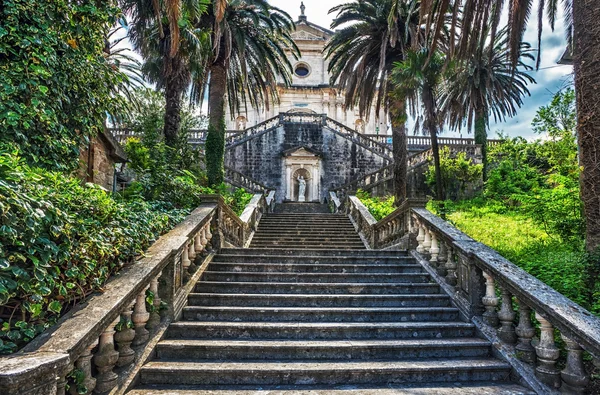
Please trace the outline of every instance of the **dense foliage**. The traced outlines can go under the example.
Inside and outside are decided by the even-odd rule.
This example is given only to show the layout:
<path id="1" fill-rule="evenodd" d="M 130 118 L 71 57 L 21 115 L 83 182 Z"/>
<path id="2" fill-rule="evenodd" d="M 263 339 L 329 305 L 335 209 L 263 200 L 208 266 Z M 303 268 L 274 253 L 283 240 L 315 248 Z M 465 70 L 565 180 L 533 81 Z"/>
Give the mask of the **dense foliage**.
<path id="1" fill-rule="evenodd" d="M 393 196 L 379 197 L 373 197 L 369 192 L 361 190 L 356 191 L 356 195 L 361 201 L 377 221 L 381 220 L 391 213 L 396 209 Z"/>
<path id="2" fill-rule="evenodd" d="M 0 130 L 0 142 L 17 144 L 21 149 L 24 159 L 30 164 L 56 170 L 73 170 L 79 166 L 79 150 L 89 138 L 103 128 L 107 112 L 114 113 L 122 106 L 122 100 L 112 95 L 114 87 L 124 82 L 128 78 L 109 62 L 105 52 L 105 36 L 109 28 L 120 14 L 113 1 L 99 1 L 85 0 L 74 2 L 63 0 L 44 1 L 26 0 L 5 0 L 0 8 Z"/>
<path id="3" fill-rule="evenodd" d="M 448 147 L 443 147 L 440 151 L 440 161 L 441 177 L 443 185 L 443 189 L 449 199 L 454 200 L 460 199 L 466 196 L 468 191 L 473 191 L 481 186 L 483 167 L 482 163 L 477 165 L 473 163 L 472 159 L 468 158 L 464 151 L 452 156 Z M 430 166 L 426 172 L 426 182 L 433 190 L 436 182 L 435 171 L 435 166 Z"/>
<path id="4" fill-rule="evenodd" d="M 93 184 L 81 185 L 81 181 L 63 174 L 29 166 L 15 151 L 3 145 L 0 155 L 0 353 L 12 352 L 53 324 L 65 309 L 101 287 L 111 275 L 130 262 L 159 236 L 184 218 L 188 211 L 174 209 L 171 205 L 134 199 L 127 201 L 118 200 Z"/>

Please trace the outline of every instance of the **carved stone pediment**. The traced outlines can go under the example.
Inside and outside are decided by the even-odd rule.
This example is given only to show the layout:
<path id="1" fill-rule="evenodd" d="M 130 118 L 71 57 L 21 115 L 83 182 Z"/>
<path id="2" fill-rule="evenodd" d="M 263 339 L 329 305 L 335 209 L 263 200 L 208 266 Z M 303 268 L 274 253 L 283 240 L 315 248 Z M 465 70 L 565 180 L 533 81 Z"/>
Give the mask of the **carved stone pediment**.
<path id="1" fill-rule="evenodd" d="M 324 39 L 323 37 L 303 30 L 300 30 L 295 32 L 291 35 L 294 40 L 300 40 L 319 41 L 323 41 Z"/>
<path id="2" fill-rule="evenodd" d="M 321 157 L 321 153 L 308 147 L 300 146 L 301 147 L 297 147 L 290 149 L 289 149 L 283 152 L 283 156 L 288 157 L 302 157 L 317 158 Z"/>

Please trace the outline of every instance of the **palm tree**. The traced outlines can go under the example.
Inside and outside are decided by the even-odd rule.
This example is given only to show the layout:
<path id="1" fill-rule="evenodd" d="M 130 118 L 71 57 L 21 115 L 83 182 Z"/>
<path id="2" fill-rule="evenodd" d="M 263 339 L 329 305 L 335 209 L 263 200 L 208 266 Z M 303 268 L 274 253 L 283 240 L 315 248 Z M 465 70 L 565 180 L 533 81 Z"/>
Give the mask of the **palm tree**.
<path id="1" fill-rule="evenodd" d="M 395 201 L 398 206 L 407 196 L 406 192 L 407 152 L 405 123 L 406 119 L 405 103 L 401 100 L 395 100 L 389 97 L 388 81 L 394 63 L 404 60 L 408 48 L 419 42 L 422 36 L 422 31 L 419 26 L 419 2 L 411 0 L 392 0 L 356 0 L 331 8 L 330 13 L 338 13 L 331 26 L 334 29 L 349 24 L 335 33 L 325 49 L 328 60 L 332 83 L 345 93 L 345 108 L 358 108 L 361 116 L 368 117 L 373 106 L 377 115 L 382 108 L 389 113 L 393 136 L 394 174 L 394 191 Z M 392 12 L 394 17 L 388 21 Z"/>
<path id="2" fill-rule="evenodd" d="M 440 121 L 438 107 L 439 86 L 441 81 L 445 62 L 441 54 L 437 53 L 430 56 L 428 49 L 424 48 L 419 50 L 409 50 L 404 61 L 395 63 L 391 76 L 391 80 L 394 86 L 392 94 L 400 100 L 408 101 L 411 114 L 416 118 L 419 107 L 423 112 L 423 121 L 416 124 L 422 126 L 423 130 L 429 132 L 434 161 L 436 184 L 436 198 L 439 202 L 444 200 L 444 194 L 442 181 L 439 148 L 437 138 Z"/>
<path id="3" fill-rule="evenodd" d="M 205 64 L 209 47 L 209 37 L 205 30 L 198 28 L 201 16 L 206 13 L 211 0 L 171 0 L 162 2 L 155 0 L 120 0 L 123 11 L 129 16 L 130 22 L 129 37 L 135 49 L 141 54 L 145 61 L 142 69 L 149 82 L 154 83 L 159 88 L 164 89 L 166 102 L 164 129 L 165 142 L 173 147 L 177 142 L 181 118 L 180 112 L 184 94 L 191 81 L 191 73 L 194 68 L 199 69 L 198 65 Z"/>
<path id="4" fill-rule="evenodd" d="M 600 130 L 600 65 L 597 60 L 600 56 L 600 31 L 597 27 L 600 19 L 600 6 L 597 0 L 538 1 L 538 45 L 541 40 L 544 13 L 553 29 L 561 3 L 565 10 L 566 18 L 566 32 L 568 43 L 572 46 L 574 57 L 575 85 L 577 94 L 578 122 L 577 128 L 580 162 L 583 167 L 581 178 L 581 192 L 586 220 L 586 247 L 589 252 L 596 252 L 600 247 L 600 192 L 597 187 L 600 183 L 600 145 L 598 141 Z M 492 41 L 500 23 L 501 15 L 505 1 L 473 0 L 456 0 L 452 6 L 454 15 L 463 10 L 463 25 L 472 27 L 460 31 L 460 44 L 454 52 L 462 59 L 466 59 L 473 54 L 471 40 L 477 33 L 484 31 L 487 26 L 491 26 Z M 508 0 L 509 16 L 508 20 L 509 40 L 508 44 L 514 68 L 518 64 L 519 46 L 528 23 L 529 16 L 534 6 L 534 0 Z M 446 10 L 438 7 L 440 3 L 450 3 L 449 0 L 438 1 L 429 1 L 422 9 L 422 15 L 434 21 L 441 21 L 446 15 Z M 437 27 L 430 32 L 434 38 L 442 29 Z"/>
<path id="5" fill-rule="evenodd" d="M 482 146 L 483 172 L 483 179 L 486 180 L 487 150 L 487 130 L 489 126 L 490 113 L 496 122 L 502 121 L 517 114 L 517 109 L 523 105 L 523 95 L 530 95 L 527 85 L 536 81 L 524 71 L 533 69 L 524 63 L 522 59 L 534 59 L 529 43 L 521 43 L 520 48 L 521 53 L 517 70 L 514 69 L 508 48 L 508 31 L 504 29 L 499 32 L 493 44 L 483 41 L 478 44 L 478 50 L 474 56 L 455 67 L 450 78 L 443 84 L 440 99 L 441 111 L 446 114 L 451 128 L 459 129 L 466 124 L 469 133 L 474 128 L 475 143 Z"/>
<path id="6" fill-rule="evenodd" d="M 297 58 L 299 52 L 291 36 L 295 24 L 289 15 L 264 0 L 231 0 L 223 7 L 215 7 L 209 18 L 213 27 L 213 54 L 208 66 L 210 73 L 208 86 L 209 92 L 209 127 L 206 145 L 206 157 L 208 178 L 211 185 L 220 184 L 223 180 L 223 167 L 225 128 L 224 126 L 225 98 L 227 98 L 231 115 L 248 105 L 254 108 L 267 107 L 278 99 L 277 87 L 279 78 L 284 85 L 291 84 L 291 65 L 285 53 L 290 53 Z M 194 83 L 194 96 L 203 96 L 205 80 L 199 78 Z"/>

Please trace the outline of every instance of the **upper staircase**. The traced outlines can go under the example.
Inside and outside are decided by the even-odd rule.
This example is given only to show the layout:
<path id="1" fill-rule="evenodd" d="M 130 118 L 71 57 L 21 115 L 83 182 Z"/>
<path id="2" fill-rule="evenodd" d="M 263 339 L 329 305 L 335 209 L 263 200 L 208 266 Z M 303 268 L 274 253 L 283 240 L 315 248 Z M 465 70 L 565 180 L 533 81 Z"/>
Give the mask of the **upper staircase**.
<path id="1" fill-rule="evenodd" d="M 474 325 L 463 320 L 449 297 L 418 262 L 405 251 L 387 251 L 365 250 L 347 217 L 323 213 L 284 212 L 264 215 L 249 249 L 223 249 L 213 259 L 190 295 L 181 320 L 170 325 L 155 350 L 155 357 L 142 368 L 138 387 L 130 394 L 342 394 L 530 394 L 534 393 L 510 382 L 511 365 L 492 356 L 491 343 L 478 337 Z M 296 211 L 297 207 L 289 206 L 283 210 Z"/>

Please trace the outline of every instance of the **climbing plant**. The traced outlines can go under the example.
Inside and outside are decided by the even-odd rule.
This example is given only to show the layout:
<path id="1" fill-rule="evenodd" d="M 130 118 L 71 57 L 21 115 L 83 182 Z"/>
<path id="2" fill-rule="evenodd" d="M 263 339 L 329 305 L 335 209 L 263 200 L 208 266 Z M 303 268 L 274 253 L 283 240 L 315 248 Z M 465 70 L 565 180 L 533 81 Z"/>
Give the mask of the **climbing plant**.
<path id="1" fill-rule="evenodd" d="M 22 148 L 23 157 L 29 163 L 50 169 L 71 171 L 79 166 L 79 149 L 89 138 L 103 128 L 107 113 L 117 113 L 123 104 L 123 98 L 111 94 L 112 88 L 128 78 L 108 62 L 105 51 L 105 39 L 108 28 L 115 23 L 119 13 L 114 1 L 83 0 L 75 2 L 64 0 L 43 1 L 29 0 L 4 0 L 0 9 L 0 130 L 0 142 L 13 142 Z"/>

